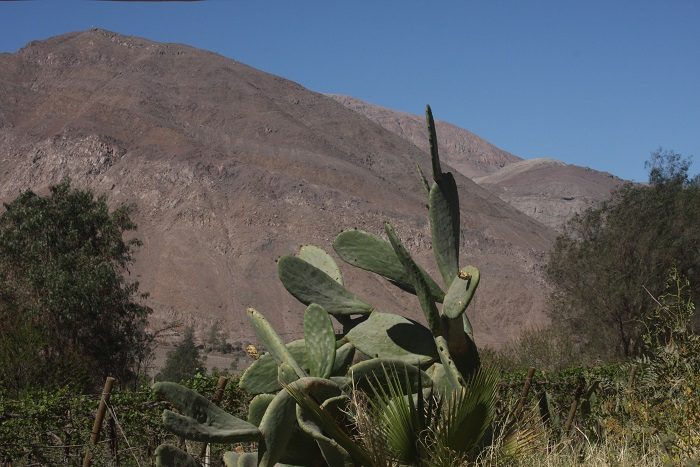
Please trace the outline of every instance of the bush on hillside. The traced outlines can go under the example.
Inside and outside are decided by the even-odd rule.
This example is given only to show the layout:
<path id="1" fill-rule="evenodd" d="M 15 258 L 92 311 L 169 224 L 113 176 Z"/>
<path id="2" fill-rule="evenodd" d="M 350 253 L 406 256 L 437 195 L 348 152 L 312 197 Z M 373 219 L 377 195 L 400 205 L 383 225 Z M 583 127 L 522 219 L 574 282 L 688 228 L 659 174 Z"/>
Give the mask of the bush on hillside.
<path id="1" fill-rule="evenodd" d="M 550 315 L 554 324 L 571 332 L 588 352 L 606 357 L 631 356 L 642 351 L 642 317 L 648 306 L 648 292 L 656 297 L 664 291 L 666 272 L 673 266 L 691 281 L 690 296 L 697 301 L 700 296 L 700 178 L 691 179 L 688 174 L 690 162 L 675 153 L 657 151 L 648 164 L 650 185 L 627 184 L 613 194 L 611 199 L 574 217 L 567 225 L 564 234 L 557 239 L 545 271 L 553 287 Z"/>

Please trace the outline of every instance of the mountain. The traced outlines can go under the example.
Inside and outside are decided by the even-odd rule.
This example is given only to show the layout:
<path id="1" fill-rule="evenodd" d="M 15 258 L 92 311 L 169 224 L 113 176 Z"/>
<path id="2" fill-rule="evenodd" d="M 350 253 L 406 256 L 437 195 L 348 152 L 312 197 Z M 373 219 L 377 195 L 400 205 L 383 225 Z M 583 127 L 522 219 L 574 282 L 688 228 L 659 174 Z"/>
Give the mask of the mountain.
<path id="1" fill-rule="evenodd" d="M 287 340 L 300 336 L 303 306 L 290 296 L 277 279 L 275 258 L 295 252 L 301 244 L 312 243 L 331 251 L 331 241 L 341 229 L 355 227 L 381 234 L 384 220 L 391 221 L 409 248 L 429 271 L 437 273 L 431 255 L 424 192 L 414 170 L 417 162 L 428 172 L 431 163 L 425 151 L 333 99 L 219 55 L 182 45 L 159 43 L 100 30 L 89 30 L 32 42 L 16 53 L 0 55 L 0 200 L 9 201 L 28 188 L 40 192 L 69 175 L 76 185 L 107 194 L 111 203 L 131 202 L 137 206 L 138 237 L 143 241 L 131 274 L 150 295 L 147 303 L 155 309 L 150 324 L 155 330 L 178 320 L 193 324 L 201 331 L 220 318 L 233 340 L 255 341 L 244 310 L 249 305 L 263 312 Z M 546 290 L 538 268 L 556 233 L 518 211 L 459 172 L 455 173 L 461 196 L 462 234 L 462 262 L 478 266 L 482 272 L 481 286 L 471 307 L 477 342 L 495 345 L 519 333 L 523 327 L 542 322 Z M 380 308 L 421 319 L 417 300 L 378 278 L 340 263 L 348 288 Z"/>
<path id="2" fill-rule="evenodd" d="M 469 178 L 473 178 L 490 174 L 509 164 L 523 160 L 521 158 L 500 149 L 467 130 L 455 126 L 443 121 L 437 120 L 436 124 L 441 158 L 458 171 Z M 424 151 L 430 151 L 426 133 L 425 117 L 392 110 L 365 102 L 353 97 L 329 94 L 329 96 L 351 109 L 367 117 L 389 131 L 406 139 Z"/>
<path id="3" fill-rule="evenodd" d="M 610 174 L 550 159 L 541 158 L 525 160 L 500 149 L 469 131 L 445 122 L 436 122 L 440 151 L 446 161 L 459 172 L 486 188 L 511 205 L 540 222 L 554 229 L 560 230 L 568 219 L 576 213 L 607 198 L 611 192 L 622 184 L 622 180 Z M 390 131 L 406 139 L 425 151 L 428 150 L 424 119 L 420 116 L 391 110 L 350 97 L 337 95 L 329 95 L 345 106 L 365 116 Z"/>
<path id="4" fill-rule="evenodd" d="M 475 182 L 492 191 L 505 201 L 544 224 L 556 229 L 561 229 L 566 221 L 576 214 L 608 198 L 611 192 L 621 186 L 624 181 L 613 175 L 588 168 L 567 164 L 553 159 L 535 158 L 514 163 L 486 176 L 474 178 Z"/>

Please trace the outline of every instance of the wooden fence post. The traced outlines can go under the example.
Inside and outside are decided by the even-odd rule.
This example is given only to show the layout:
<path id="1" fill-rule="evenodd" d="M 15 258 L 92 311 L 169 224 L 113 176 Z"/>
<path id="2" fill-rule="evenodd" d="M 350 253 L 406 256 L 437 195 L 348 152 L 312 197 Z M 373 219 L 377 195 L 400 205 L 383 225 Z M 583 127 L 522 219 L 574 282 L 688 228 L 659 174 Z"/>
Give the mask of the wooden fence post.
<path id="1" fill-rule="evenodd" d="M 520 399 L 516 407 L 514 412 L 517 416 L 523 409 L 530 390 L 531 386 L 532 379 L 536 370 L 534 367 L 530 367 L 527 374 L 524 385 L 521 395 Z"/>
<path id="2" fill-rule="evenodd" d="M 573 423 L 573 421 L 577 411 L 578 404 L 583 393 L 585 388 L 585 382 L 583 379 L 579 384 L 576 391 L 574 400 L 570 406 L 568 414 L 567 419 L 563 428 L 564 435 L 568 434 L 568 433 Z"/>
<path id="3" fill-rule="evenodd" d="M 217 404 L 222 400 L 225 388 L 229 380 L 228 377 L 220 376 L 218 380 L 215 392 L 211 401 L 215 404 Z M 208 443 L 205 442 L 202 447 L 200 453 L 200 458 L 204 458 L 207 453 L 207 449 Z"/>
<path id="4" fill-rule="evenodd" d="M 99 438 L 99 435 L 103 422 L 115 378 L 111 377 L 107 377 L 104 386 L 102 394 L 96 415 L 91 433 L 90 445 L 86 448 L 82 466 L 85 467 L 90 467 L 92 463 L 92 451 L 96 444 Z"/>

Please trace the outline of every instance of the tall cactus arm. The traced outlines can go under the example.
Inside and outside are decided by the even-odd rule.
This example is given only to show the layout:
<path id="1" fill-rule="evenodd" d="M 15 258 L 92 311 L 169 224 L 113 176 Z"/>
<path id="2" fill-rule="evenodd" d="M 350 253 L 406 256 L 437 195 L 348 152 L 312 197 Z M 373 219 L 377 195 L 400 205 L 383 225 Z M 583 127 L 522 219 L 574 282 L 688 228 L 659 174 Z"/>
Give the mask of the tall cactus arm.
<path id="1" fill-rule="evenodd" d="M 459 267 L 460 220 L 459 211 L 459 201 L 456 183 L 451 173 L 443 173 L 439 157 L 436 130 L 430 106 L 426 106 L 426 122 L 428 127 L 430 148 L 434 182 L 429 193 L 429 210 L 433 247 L 437 263 L 446 286 L 450 284 L 453 278 L 457 275 Z"/>
<path id="2" fill-rule="evenodd" d="M 434 181 L 437 182 L 441 179 L 443 175 L 440 162 L 438 150 L 438 143 L 434 121 L 431 109 L 428 104 L 426 107 L 426 122 L 429 134 L 429 143 L 431 156 L 433 175 Z"/>
<path id="3" fill-rule="evenodd" d="M 429 327 L 434 336 L 441 335 L 442 332 L 439 313 L 430 293 L 428 286 L 424 279 L 419 267 L 412 258 L 401 242 L 394 229 L 389 223 L 385 223 L 385 229 L 391 244 L 405 269 L 415 286 L 418 299 L 427 321 Z"/>
<path id="4" fill-rule="evenodd" d="M 421 184 L 425 190 L 426 191 L 426 195 L 429 195 L 430 189 L 430 184 L 424 174 L 422 169 L 419 164 L 416 164 L 416 167 Z"/>
<path id="5" fill-rule="evenodd" d="M 449 285 L 459 271 L 460 220 L 459 201 L 456 183 L 451 173 L 445 173 L 440 180 L 432 185 L 429 197 L 429 216 L 433 249 L 437 264 L 445 284 Z"/>

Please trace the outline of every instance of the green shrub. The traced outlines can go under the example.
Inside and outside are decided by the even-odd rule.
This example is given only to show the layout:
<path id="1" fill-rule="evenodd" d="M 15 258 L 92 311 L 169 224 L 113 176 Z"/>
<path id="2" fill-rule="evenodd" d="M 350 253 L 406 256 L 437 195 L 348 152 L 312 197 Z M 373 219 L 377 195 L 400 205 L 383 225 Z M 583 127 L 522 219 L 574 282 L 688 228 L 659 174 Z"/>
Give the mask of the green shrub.
<path id="1" fill-rule="evenodd" d="M 168 352 L 164 365 L 160 372 L 155 377 L 156 381 L 166 381 L 179 382 L 193 378 L 197 373 L 206 373 L 204 363 L 197 347 L 194 341 L 194 332 L 192 327 L 187 327 L 181 341 L 176 345 L 175 349 Z"/>

